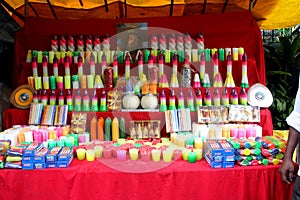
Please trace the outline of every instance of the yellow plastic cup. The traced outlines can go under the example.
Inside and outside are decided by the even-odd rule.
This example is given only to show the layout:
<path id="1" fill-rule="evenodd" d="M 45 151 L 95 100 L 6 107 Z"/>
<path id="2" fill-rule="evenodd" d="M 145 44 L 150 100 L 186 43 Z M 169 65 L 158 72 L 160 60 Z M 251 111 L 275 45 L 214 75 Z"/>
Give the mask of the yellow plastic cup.
<path id="1" fill-rule="evenodd" d="M 138 149 L 132 148 L 133 149 L 129 149 L 129 155 L 131 160 L 138 160 L 138 154 L 139 156 L 138 151 Z"/>
<path id="2" fill-rule="evenodd" d="M 96 145 L 98 146 L 94 146 L 95 156 L 95 158 L 101 158 L 102 157 L 103 147 L 104 146 Z"/>
<path id="3" fill-rule="evenodd" d="M 156 162 L 160 161 L 161 154 L 161 150 L 153 149 L 152 151 L 151 149 L 152 159 L 152 160 Z"/>
<path id="4" fill-rule="evenodd" d="M 89 161 L 94 161 L 95 159 L 95 151 L 91 149 L 90 149 L 86 151 L 86 160 Z"/>
<path id="5" fill-rule="evenodd" d="M 82 148 L 78 148 L 76 151 L 78 161 L 79 160 L 84 160 L 85 158 L 86 150 Z"/>
<path id="6" fill-rule="evenodd" d="M 172 160 L 173 151 L 171 150 L 164 150 L 163 153 L 163 161 L 166 162 L 171 162 Z"/>

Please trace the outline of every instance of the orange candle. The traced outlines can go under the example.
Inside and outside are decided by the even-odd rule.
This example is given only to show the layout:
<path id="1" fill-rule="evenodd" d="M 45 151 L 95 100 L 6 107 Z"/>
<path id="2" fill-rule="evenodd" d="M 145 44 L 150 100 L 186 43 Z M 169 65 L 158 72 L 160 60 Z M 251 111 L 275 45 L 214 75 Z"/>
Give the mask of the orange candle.
<path id="1" fill-rule="evenodd" d="M 86 75 L 82 75 L 80 78 L 80 87 L 84 89 L 87 88 L 87 79 Z"/>
<path id="2" fill-rule="evenodd" d="M 94 118 L 91 120 L 90 126 L 91 140 L 93 140 L 97 139 L 97 121 L 96 117 L 92 117 Z"/>
<path id="3" fill-rule="evenodd" d="M 150 84 L 150 93 L 153 94 L 157 94 L 157 84 L 158 83 L 154 82 Z"/>
<path id="4" fill-rule="evenodd" d="M 104 133 L 103 129 L 104 125 L 104 120 L 101 116 L 98 121 L 98 131 L 97 136 L 98 140 L 103 141 L 104 139 Z"/>
<path id="5" fill-rule="evenodd" d="M 119 138 L 119 122 L 118 118 L 115 117 L 112 122 L 112 141 L 117 141 Z"/>
<path id="6" fill-rule="evenodd" d="M 20 132 L 18 135 L 18 142 L 20 143 L 25 142 L 25 137 L 23 132 Z"/>
<path id="7" fill-rule="evenodd" d="M 149 83 L 147 82 L 141 87 L 142 89 L 142 94 L 148 94 L 149 92 Z"/>

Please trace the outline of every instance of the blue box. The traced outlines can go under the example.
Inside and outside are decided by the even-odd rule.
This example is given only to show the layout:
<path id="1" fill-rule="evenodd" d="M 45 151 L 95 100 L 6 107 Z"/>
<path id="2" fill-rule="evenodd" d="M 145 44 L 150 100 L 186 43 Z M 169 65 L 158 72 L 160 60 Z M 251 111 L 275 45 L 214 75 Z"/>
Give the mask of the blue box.
<path id="1" fill-rule="evenodd" d="M 234 168 L 234 162 L 223 162 L 223 168 Z"/>
<path id="2" fill-rule="evenodd" d="M 27 170 L 33 170 L 34 168 L 34 164 L 31 162 L 24 162 L 26 163 L 22 162 L 22 169 Z"/>
<path id="3" fill-rule="evenodd" d="M 205 157 L 205 158 L 209 164 L 212 168 L 223 168 L 223 163 L 221 162 L 215 162 L 210 159 L 206 154 Z"/>
<path id="4" fill-rule="evenodd" d="M 212 156 L 209 154 L 205 153 L 205 154 L 208 158 L 214 162 L 223 162 L 223 156 Z"/>
<path id="5" fill-rule="evenodd" d="M 226 162 L 234 162 L 235 160 L 235 155 L 226 155 L 228 156 L 223 156 L 223 161 Z"/>
<path id="6" fill-rule="evenodd" d="M 55 162 L 46 162 L 46 168 L 57 168 L 57 163 Z"/>
<path id="7" fill-rule="evenodd" d="M 58 146 L 54 147 L 50 150 L 46 156 L 46 162 L 56 162 L 57 160 L 58 155 L 60 152 L 62 148 L 63 147 L 59 147 Z"/>
<path id="8" fill-rule="evenodd" d="M 24 156 L 34 156 L 35 154 L 36 153 L 42 149 L 43 147 L 43 143 L 37 143 L 35 142 L 31 144 L 25 149 L 24 148 L 23 155 Z"/>
<path id="9" fill-rule="evenodd" d="M 68 162 L 71 158 L 72 155 L 73 157 L 73 148 L 71 147 L 63 147 L 58 155 L 58 156 L 57 160 L 60 161 L 66 161 Z"/>
<path id="10" fill-rule="evenodd" d="M 45 162 L 45 154 L 46 156 L 49 150 L 47 149 L 49 148 L 42 148 L 39 152 L 35 153 L 34 160 L 34 162 Z"/>
<path id="11" fill-rule="evenodd" d="M 60 168 L 68 168 L 73 159 L 73 155 L 72 154 L 69 160 L 59 160 L 57 163 L 57 167 Z"/>
<path id="12" fill-rule="evenodd" d="M 34 168 L 37 169 L 45 169 L 46 167 L 46 163 L 42 162 L 38 162 L 34 163 Z"/>
<path id="13" fill-rule="evenodd" d="M 205 154 L 210 155 L 210 157 L 218 156 L 222 156 L 223 154 L 223 149 L 220 145 L 216 140 L 207 140 L 206 145 Z"/>
<path id="14" fill-rule="evenodd" d="M 32 163 L 34 161 L 34 157 L 32 156 L 22 156 L 22 163 Z"/>
<path id="15" fill-rule="evenodd" d="M 221 139 L 222 140 L 218 140 L 218 142 L 223 150 L 223 154 L 224 156 L 226 155 L 230 155 L 228 156 L 233 155 L 234 155 L 234 149 L 231 145 L 227 140 Z"/>

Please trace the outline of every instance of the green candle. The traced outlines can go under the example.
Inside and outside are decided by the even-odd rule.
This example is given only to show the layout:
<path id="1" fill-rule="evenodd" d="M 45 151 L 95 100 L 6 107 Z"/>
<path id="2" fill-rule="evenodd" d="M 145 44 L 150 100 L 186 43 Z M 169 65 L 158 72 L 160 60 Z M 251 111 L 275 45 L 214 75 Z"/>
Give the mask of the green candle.
<path id="1" fill-rule="evenodd" d="M 184 50 L 178 50 L 178 62 L 184 62 L 185 57 Z"/>
<path id="2" fill-rule="evenodd" d="M 218 51 L 219 55 L 219 59 L 220 61 L 224 61 L 225 60 L 224 57 L 224 49 L 222 48 L 221 47 Z"/>
<path id="3" fill-rule="evenodd" d="M 56 141 L 52 139 L 48 139 L 47 143 L 48 141 L 48 145 L 49 149 L 51 149 L 56 146 Z"/>
<path id="4" fill-rule="evenodd" d="M 105 141 L 111 141 L 111 129 L 112 121 L 110 117 L 108 117 L 107 119 L 106 117 L 105 124 L 105 134 L 104 132 L 105 136 Z"/>
<path id="5" fill-rule="evenodd" d="M 120 138 L 126 138 L 126 131 L 125 124 L 125 120 L 122 116 L 120 119 L 119 125 L 120 133 Z"/>
<path id="6" fill-rule="evenodd" d="M 211 53 L 210 55 L 211 51 L 210 49 L 205 49 L 205 60 L 207 61 L 211 61 Z"/>
<path id="7" fill-rule="evenodd" d="M 197 158 L 196 152 L 188 152 L 188 162 L 191 163 L 195 163 Z"/>
<path id="8" fill-rule="evenodd" d="M 124 63 L 124 52 L 123 51 L 119 51 L 118 54 L 118 63 Z"/>
<path id="9" fill-rule="evenodd" d="M 55 76 L 50 76 L 50 89 L 55 90 L 56 88 L 56 80 Z"/>
<path id="10" fill-rule="evenodd" d="M 148 59 L 150 54 L 150 50 L 146 50 L 148 49 L 144 50 L 144 62 L 147 63 L 148 63 Z"/>

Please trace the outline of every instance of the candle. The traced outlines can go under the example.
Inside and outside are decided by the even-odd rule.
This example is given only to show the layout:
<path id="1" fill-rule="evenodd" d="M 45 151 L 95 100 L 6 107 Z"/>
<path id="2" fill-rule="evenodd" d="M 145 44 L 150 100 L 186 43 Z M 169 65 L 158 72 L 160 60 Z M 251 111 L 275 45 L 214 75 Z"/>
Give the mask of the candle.
<path id="1" fill-rule="evenodd" d="M 36 57 L 32 57 L 32 64 L 31 62 L 32 67 L 33 77 L 37 77 L 38 75 L 37 64 Z"/>
<path id="2" fill-rule="evenodd" d="M 48 63 L 47 58 L 44 54 L 42 64 L 43 72 L 43 76 L 48 76 Z"/>
<path id="3" fill-rule="evenodd" d="M 70 76 L 70 71 L 69 58 L 66 56 L 64 60 L 65 74 L 66 76 Z"/>
<path id="4" fill-rule="evenodd" d="M 104 130 L 103 132 L 104 124 L 104 120 L 101 116 L 98 120 L 98 129 L 97 136 L 98 140 L 103 141 L 104 139 Z"/>
<path id="5" fill-rule="evenodd" d="M 232 59 L 235 61 L 239 60 L 238 59 L 238 48 L 232 48 Z"/>
<path id="6" fill-rule="evenodd" d="M 80 79 L 80 87 L 83 89 L 87 88 L 87 79 L 86 75 L 82 75 Z"/>
<path id="7" fill-rule="evenodd" d="M 63 89 L 63 76 L 60 76 L 56 77 L 57 88 L 59 89 Z"/>
<path id="8" fill-rule="evenodd" d="M 105 140 L 107 141 L 111 141 L 111 127 L 112 121 L 110 117 L 107 117 L 105 121 L 105 130 L 104 135 L 105 133 Z"/>
<path id="9" fill-rule="evenodd" d="M 69 76 L 64 76 L 64 85 L 65 89 L 71 89 L 71 77 Z"/>
<path id="10" fill-rule="evenodd" d="M 183 149 L 182 156 L 183 160 L 188 160 L 188 155 L 191 151 L 191 149 L 185 149 L 184 151 Z"/>
<path id="11" fill-rule="evenodd" d="M 238 50 L 238 54 L 239 60 L 243 60 L 242 59 L 244 52 L 244 48 L 243 47 L 239 47 Z"/>
<path id="12" fill-rule="evenodd" d="M 120 133 L 120 137 L 122 138 L 126 138 L 126 127 L 125 120 L 122 116 L 120 119 L 119 125 Z"/>
<path id="13" fill-rule="evenodd" d="M 221 48 L 218 50 L 219 58 L 220 61 L 224 61 L 224 50 L 225 49 Z"/>
<path id="14" fill-rule="evenodd" d="M 205 49 L 205 61 L 211 61 L 211 50 L 209 49 Z"/>
<path id="15" fill-rule="evenodd" d="M 117 141 L 119 138 L 119 122 L 118 118 L 115 117 L 112 122 L 112 139 L 113 141 Z"/>
<path id="16" fill-rule="evenodd" d="M 72 85 L 73 89 L 79 89 L 79 76 L 77 75 L 72 75 Z"/>
<path id="17" fill-rule="evenodd" d="M 86 150 L 82 148 L 78 148 L 76 151 L 77 159 L 80 160 L 84 160 L 85 158 Z"/>
<path id="18" fill-rule="evenodd" d="M 37 90 L 42 89 L 42 84 L 41 77 L 35 77 L 35 89 Z"/>
<path id="19" fill-rule="evenodd" d="M 97 139 L 97 118 L 94 116 L 91 121 L 90 124 L 90 128 L 91 140 L 93 140 Z"/>
<path id="20" fill-rule="evenodd" d="M 106 146 L 103 150 L 103 157 L 106 158 L 111 158 L 112 156 L 112 148 L 107 147 L 106 149 Z"/>
<path id="21" fill-rule="evenodd" d="M 48 76 L 44 76 L 43 79 L 43 88 L 45 89 L 49 89 L 49 77 Z"/>
<path id="22" fill-rule="evenodd" d="M 89 89 L 94 88 L 94 76 L 92 75 L 87 75 L 87 88 L 91 88 Z"/>
<path id="23" fill-rule="evenodd" d="M 42 51 L 38 51 L 37 54 L 37 63 L 42 63 L 43 56 Z"/>
<path id="24" fill-rule="evenodd" d="M 201 149 L 193 149 L 193 152 L 197 153 L 196 154 L 196 160 L 201 160 L 203 156 L 203 150 Z"/>
<path id="25" fill-rule="evenodd" d="M 196 152 L 189 152 L 188 155 L 188 162 L 191 163 L 195 163 L 197 159 L 197 157 Z"/>
<path id="26" fill-rule="evenodd" d="M 194 148 L 197 149 L 203 149 L 203 143 L 202 138 L 195 138 L 194 141 Z"/>
<path id="27" fill-rule="evenodd" d="M 165 50 L 164 54 L 165 56 L 165 63 L 170 63 L 171 61 L 171 51 L 169 50 Z"/>
<path id="28" fill-rule="evenodd" d="M 149 161 L 151 158 L 151 152 L 146 150 L 145 151 L 141 151 L 140 153 L 142 162 L 143 161 Z"/>

